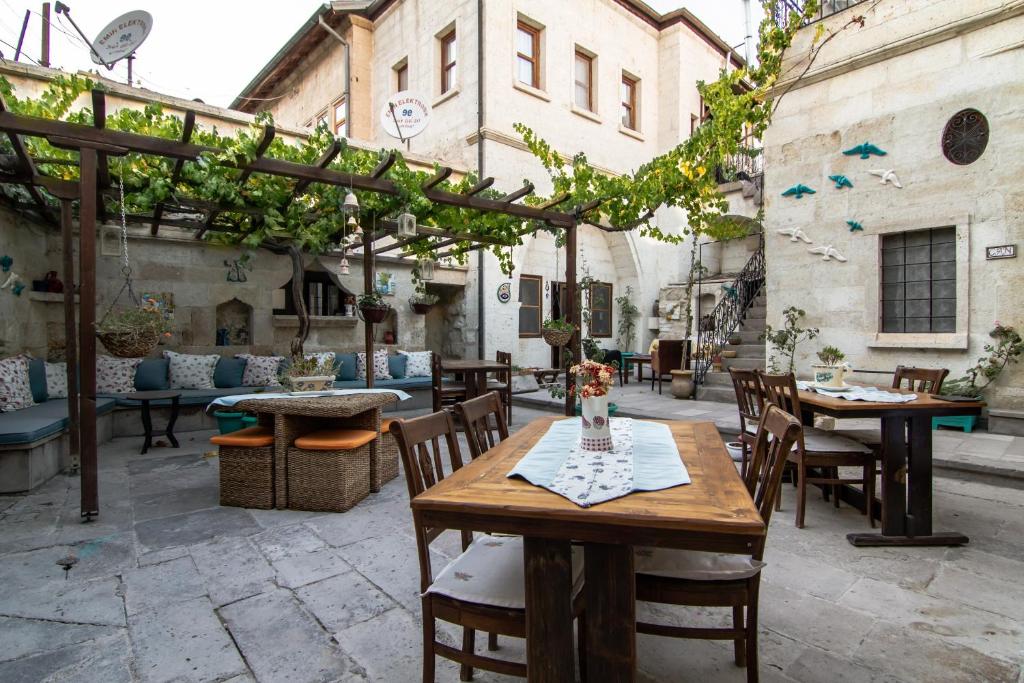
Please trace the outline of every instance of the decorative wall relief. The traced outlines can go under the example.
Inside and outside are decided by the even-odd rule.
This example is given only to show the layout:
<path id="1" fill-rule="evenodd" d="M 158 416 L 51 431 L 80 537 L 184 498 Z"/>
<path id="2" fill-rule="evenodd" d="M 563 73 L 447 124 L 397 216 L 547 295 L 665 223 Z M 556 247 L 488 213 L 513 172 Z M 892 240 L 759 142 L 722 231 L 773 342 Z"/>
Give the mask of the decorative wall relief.
<path id="1" fill-rule="evenodd" d="M 831 175 L 827 177 L 835 183 L 835 189 L 849 188 L 853 188 L 853 183 L 844 175 Z"/>
<path id="2" fill-rule="evenodd" d="M 247 277 L 246 273 L 252 271 L 253 267 L 251 263 L 252 254 L 248 252 L 244 252 L 238 259 L 225 259 L 224 264 L 228 269 L 226 278 L 227 282 L 238 283 L 243 283 L 247 281 Z"/>
<path id="3" fill-rule="evenodd" d="M 861 159 L 867 159 L 873 154 L 877 156 L 885 156 L 887 152 L 868 142 L 865 142 L 842 152 L 843 154 L 848 156 L 859 155 Z"/>
<path id="4" fill-rule="evenodd" d="M 510 301 L 512 296 L 511 291 L 511 282 L 504 282 L 499 285 L 497 291 L 497 298 L 500 303 L 507 303 Z"/>
<path id="5" fill-rule="evenodd" d="M 798 184 L 781 193 L 782 196 L 794 196 L 798 199 L 801 199 L 804 194 L 815 194 L 816 191 L 802 184 Z"/>
<path id="6" fill-rule="evenodd" d="M 903 187 L 898 177 L 893 169 L 874 169 L 869 171 L 870 174 L 880 177 L 882 186 L 889 183 L 900 189 Z"/>
<path id="7" fill-rule="evenodd" d="M 378 271 L 376 274 L 376 289 L 379 294 L 384 295 L 395 295 L 396 280 L 394 274 L 389 272 L 384 272 Z"/>
<path id="8" fill-rule="evenodd" d="M 776 233 L 789 237 L 791 242 L 802 241 L 806 243 L 812 243 L 812 241 L 800 227 L 792 227 L 790 228 L 778 229 Z"/>
<path id="9" fill-rule="evenodd" d="M 850 232 L 863 231 L 863 226 L 859 222 L 852 220 L 847 220 L 846 222 L 849 227 Z"/>
<path id="10" fill-rule="evenodd" d="M 830 244 L 826 246 L 821 246 L 808 249 L 808 253 L 818 254 L 823 256 L 822 260 L 827 261 L 834 259 L 840 262 L 845 262 L 848 260 Z"/>

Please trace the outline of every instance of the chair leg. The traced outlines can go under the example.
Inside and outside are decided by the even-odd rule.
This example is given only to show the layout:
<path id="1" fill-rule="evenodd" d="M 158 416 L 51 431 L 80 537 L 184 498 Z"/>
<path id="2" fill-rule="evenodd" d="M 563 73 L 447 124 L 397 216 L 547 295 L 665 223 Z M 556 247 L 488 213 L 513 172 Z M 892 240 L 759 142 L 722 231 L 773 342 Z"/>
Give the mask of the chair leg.
<path id="1" fill-rule="evenodd" d="M 423 628 L 423 652 L 422 656 L 423 664 L 423 683 L 435 683 L 435 663 L 434 642 L 436 637 L 435 628 L 435 623 L 429 602 L 429 598 L 424 598 L 422 602 Z"/>
<path id="2" fill-rule="evenodd" d="M 740 667 L 746 666 L 746 655 L 745 638 L 739 637 L 734 640 L 734 657 L 736 665 Z M 744 629 L 744 611 L 743 606 L 733 606 L 733 625 L 734 629 Z"/>
<path id="3" fill-rule="evenodd" d="M 498 633 L 488 633 L 488 650 L 493 652 L 499 650 L 498 639 Z"/>
<path id="4" fill-rule="evenodd" d="M 577 640 L 578 668 L 581 683 L 587 683 L 587 672 L 586 661 L 587 663 L 585 628 L 582 612 L 576 620 L 577 630 Z"/>
<path id="5" fill-rule="evenodd" d="M 804 519 L 806 503 L 807 486 L 806 477 L 806 469 L 802 461 L 797 464 L 798 489 L 797 494 L 796 528 L 804 528 Z"/>
<path id="6" fill-rule="evenodd" d="M 759 576 L 755 576 L 752 580 L 753 585 L 750 594 L 750 602 L 747 607 L 746 624 L 746 659 L 747 679 L 748 683 L 758 683 L 759 677 L 758 648 L 757 644 L 758 628 L 758 600 Z"/>
<path id="7" fill-rule="evenodd" d="M 475 630 L 463 627 L 463 645 L 462 650 L 464 653 L 471 654 L 475 652 Z M 460 681 L 472 681 L 473 677 L 473 667 L 467 664 L 460 665 Z"/>
<path id="8" fill-rule="evenodd" d="M 870 529 L 875 527 L 873 512 L 874 493 L 875 485 L 875 469 L 874 460 L 872 459 L 865 464 L 863 469 L 864 483 L 865 513 L 868 518 Z"/>

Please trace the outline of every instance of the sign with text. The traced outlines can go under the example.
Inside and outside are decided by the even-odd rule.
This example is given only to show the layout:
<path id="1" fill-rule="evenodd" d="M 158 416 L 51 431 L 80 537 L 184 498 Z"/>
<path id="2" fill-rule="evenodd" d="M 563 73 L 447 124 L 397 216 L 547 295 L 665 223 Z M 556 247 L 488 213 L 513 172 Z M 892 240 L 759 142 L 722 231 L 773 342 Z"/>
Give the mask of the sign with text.
<path id="1" fill-rule="evenodd" d="M 381 123 L 386 133 L 391 136 L 403 140 L 409 139 L 421 133 L 427 127 L 431 114 L 431 107 L 425 99 L 410 91 L 401 91 L 389 97 L 382 108 L 380 114 Z"/>
<path id="2" fill-rule="evenodd" d="M 91 56 L 94 63 L 107 65 L 111 65 L 121 59 L 129 56 L 139 47 L 149 34 L 152 26 L 152 17 L 147 11 L 137 10 L 122 15 L 115 19 L 102 30 L 93 42 L 92 46 L 94 51 Z"/>
<path id="3" fill-rule="evenodd" d="M 994 246 L 986 247 L 986 259 L 991 260 L 996 259 L 1015 258 L 1017 255 L 1016 245 L 1001 245 L 999 246 Z"/>

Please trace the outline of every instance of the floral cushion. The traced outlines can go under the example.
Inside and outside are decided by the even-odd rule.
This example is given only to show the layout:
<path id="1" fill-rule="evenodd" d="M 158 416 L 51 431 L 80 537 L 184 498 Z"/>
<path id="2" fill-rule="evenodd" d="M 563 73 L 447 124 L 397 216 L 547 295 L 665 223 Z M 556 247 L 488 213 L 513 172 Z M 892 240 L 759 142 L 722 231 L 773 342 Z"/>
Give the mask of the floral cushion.
<path id="1" fill-rule="evenodd" d="M 432 356 L 432 351 L 423 351 L 415 352 L 399 351 L 398 353 L 407 357 L 406 377 L 430 377 L 432 374 L 431 364 Z"/>
<path id="2" fill-rule="evenodd" d="M 171 351 L 164 351 L 163 355 L 169 362 L 169 381 L 171 389 L 215 389 L 214 376 L 215 369 L 220 355 L 200 355 L 182 354 Z"/>
<path id="3" fill-rule="evenodd" d="M 130 393 L 135 391 L 134 381 L 138 365 L 142 362 L 142 358 L 118 358 L 100 354 L 97 358 L 96 381 L 96 390 L 98 394 L 111 394 Z"/>
<path id="4" fill-rule="evenodd" d="M 0 413 L 22 409 L 34 405 L 29 376 L 29 357 L 20 355 L 0 361 Z"/>
<path id="5" fill-rule="evenodd" d="M 279 369 L 284 358 L 279 356 L 257 356 L 249 354 L 240 354 L 235 357 L 247 360 L 243 374 L 242 385 L 251 387 L 274 386 L 281 384 L 278 378 Z"/>
<path id="6" fill-rule="evenodd" d="M 388 357 L 388 351 L 384 349 L 375 350 L 373 355 L 374 369 L 374 375 L 375 379 L 393 379 L 389 372 Z M 366 365 L 366 355 L 364 351 L 357 354 L 357 379 L 364 380 L 367 378 Z"/>
<path id="7" fill-rule="evenodd" d="M 60 398 L 67 398 L 68 394 L 67 374 L 67 366 L 65 362 L 53 363 L 46 362 L 45 367 L 46 380 L 48 397 L 51 399 Z"/>

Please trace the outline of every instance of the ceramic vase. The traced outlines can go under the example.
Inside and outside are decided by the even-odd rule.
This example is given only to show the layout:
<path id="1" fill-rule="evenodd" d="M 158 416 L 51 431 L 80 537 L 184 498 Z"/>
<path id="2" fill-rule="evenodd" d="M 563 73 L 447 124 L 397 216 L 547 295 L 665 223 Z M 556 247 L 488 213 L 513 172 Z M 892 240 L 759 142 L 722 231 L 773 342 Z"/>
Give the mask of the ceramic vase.
<path id="1" fill-rule="evenodd" d="M 608 406 L 608 395 L 596 397 L 581 398 L 581 448 L 585 450 L 598 451 L 607 451 L 612 449 L 612 442 L 609 425 Z"/>

